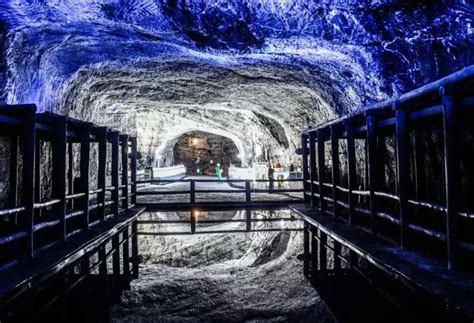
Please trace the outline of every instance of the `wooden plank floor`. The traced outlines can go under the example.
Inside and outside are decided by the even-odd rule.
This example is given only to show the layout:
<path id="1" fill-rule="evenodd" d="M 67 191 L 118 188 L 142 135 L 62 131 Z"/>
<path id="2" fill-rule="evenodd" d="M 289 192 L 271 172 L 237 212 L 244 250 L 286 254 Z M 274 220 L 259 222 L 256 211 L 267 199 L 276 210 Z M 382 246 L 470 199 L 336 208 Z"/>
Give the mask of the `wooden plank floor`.
<path id="1" fill-rule="evenodd" d="M 305 204 L 294 204 L 289 207 L 311 225 L 318 228 L 345 246 L 350 248 L 376 266 L 384 271 L 394 279 L 402 282 L 412 288 L 418 289 L 429 296 L 444 302 L 460 310 L 474 319 L 474 276 L 448 270 L 445 263 L 432 259 L 415 252 L 402 249 L 384 242 L 359 229 L 353 227 L 341 220 L 335 220 L 332 216 L 322 215 L 316 210 Z"/>

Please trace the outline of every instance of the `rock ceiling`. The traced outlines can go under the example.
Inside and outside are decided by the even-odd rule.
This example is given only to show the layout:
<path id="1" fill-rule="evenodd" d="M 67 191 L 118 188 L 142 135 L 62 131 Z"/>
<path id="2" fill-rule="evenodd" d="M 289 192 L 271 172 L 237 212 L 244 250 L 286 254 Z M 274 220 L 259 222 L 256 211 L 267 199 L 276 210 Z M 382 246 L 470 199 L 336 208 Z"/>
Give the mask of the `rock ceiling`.
<path id="1" fill-rule="evenodd" d="M 179 136 L 190 131 L 205 131 L 225 136 L 234 141 L 244 157 L 244 163 L 250 163 L 269 147 L 275 156 L 293 153 L 299 142 L 299 132 L 306 127 L 328 120 L 342 113 L 388 97 L 444 75 L 472 63 L 473 34 L 472 21 L 473 6 L 467 1 L 424 1 L 407 3 L 403 1 L 370 1 L 232 0 L 226 1 L 178 0 L 5 0 L 0 5 L 0 27 L 2 58 L 0 62 L 0 100 L 9 103 L 36 103 L 41 110 L 53 111 L 120 128 L 139 135 L 140 150 L 146 154 L 159 155 L 170 151 Z"/>

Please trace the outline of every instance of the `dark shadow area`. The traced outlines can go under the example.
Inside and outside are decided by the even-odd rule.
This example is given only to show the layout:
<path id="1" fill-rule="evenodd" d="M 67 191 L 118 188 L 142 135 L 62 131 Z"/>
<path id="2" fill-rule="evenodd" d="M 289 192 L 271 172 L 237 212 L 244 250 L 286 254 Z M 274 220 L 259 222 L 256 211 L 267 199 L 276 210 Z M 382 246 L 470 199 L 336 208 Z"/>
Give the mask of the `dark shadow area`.
<path id="1" fill-rule="evenodd" d="M 375 270 L 366 271 L 363 275 L 352 270 L 346 269 L 341 271 L 330 270 L 318 273 L 312 283 L 334 316 L 341 322 L 387 322 L 391 323 L 402 322 L 468 322 L 467 318 L 452 309 L 434 304 L 426 298 L 403 286 L 390 281 L 383 277 Z"/>

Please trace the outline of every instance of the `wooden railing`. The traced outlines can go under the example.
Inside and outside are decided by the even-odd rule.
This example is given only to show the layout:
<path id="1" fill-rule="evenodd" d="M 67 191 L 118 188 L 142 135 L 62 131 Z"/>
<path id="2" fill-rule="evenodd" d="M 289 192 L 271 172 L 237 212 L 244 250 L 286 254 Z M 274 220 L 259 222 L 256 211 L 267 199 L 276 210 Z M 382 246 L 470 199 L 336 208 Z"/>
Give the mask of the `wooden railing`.
<path id="1" fill-rule="evenodd" d="M 301 220 L 288 211 L 289 216 L 280 215 L 274 216 L 273 211 L 269 210 L 267 214 L 247 208 L 244 210 L 239 210 L 242 212 L 241 217 L 237 216 L 230 219 L 228 218 L 217 217 L 212 216 L 206 219 L 207 210 L 201 208 L 199 209 L 195 208 L 188 211 L 190 216 L 185 219 L 177 220 L 167 220 L 153 217 L 153 213 L 146 215 L 149 217 L 137 221 L 139 228 L 138 235 L 152 236 L 169 235 L 208 234 L 236 233 L 259 232 L 296 232 L 303 231 Z M 235 227 L 222 227 L 216 228 L 212 226 L 210 230 L 206 225 L 211 225 L 225 224 L 235 224 Z M 176 231 L 176 225 L 181 226 L 178 228 L 183 229 L 188 226 L 190 231 Z M 201 231 L 197 229 L 200 225 L 204 225 Z M 223 209 L 218 211 L 220 213 L 227 210 Z M 245 223 L 245 228 L 239 225 Z M 173 225 L 170 229 L 166 225 Z M 254 227 L 257 223 L 260 227 Z M 150 224 L 151 228 L 147 228 Z"/>
<path id="2" fill-rule="evenodd" d="M 145 197 L 171 195 L 189 195 L 189 201 L 180 201 L 181 206 L 198 207 L 210 204 L 219 205 L 225 203 L 229 206 L 235 205 L 245 207 L 254 206 L 260 203 L 264 202 L 268 204 L 282 202 L 286 203 L 301 202 L 303 198 L 292 196 L 287 196 L 287 198 L 270 198 L 277 194 L 298 193 L 303 193 L 303 187 L 299 188 L 277 187 L 282 183 L 303 183 L 302 179 L 261 180 L 241 179 L 225 179 L 221 180 L 215 179 L 198 179 L 186 178 L 184 179 L 166 179 L 144 180 L 136 181 L 139 188 L 136 194 L 137 197 Z M 174 183 L 184 183 L 189 185 L 184 189 L 178 190 L 167 187 L 161 190 L 149 190 L 150 186 L 146 187 L 145 184 L 172 184 Z M 200 194 L 227 194 L 217 201 L 197 200 L 196 196 Z M 139 200 L 137 205 L 144 205 L 148 207 L 154 207 L 165 206 L 170 203 L 172 207 L 178 204 L 175 202 L 169 202 L 159 203 Z M 206 183 L 210 184 L 217 183 L 226 183 L 230 185 L 226 188 L 212 189 L 195 187 L 200 183 Z M 266 193 L 275 195 L 269 195 L 264 201 L 252 198 L 253 193 Z M 237 201 L 234 198 L 239 195 L 246 197 Z M 264 188 L 252 187 L 260 184 L 264 184 Z"/>
<path id="3" fill-rule="evenodd" d="M 11 266 L 23 258 L 34 257 L 36 253 L 62 241 L 70 239 L 78 233 L 119 214 L 123 210 L 136 203 L 136 164 L 137 146 L 136 139 L 108 128 L 50 113 L 36 114 L 36 107 L 32 105 L 0 107 L 0 136 L 9 140 L 10 145 L 9 156 L 4 156 L 9 163 L 9 185 L 7 207 L 0 209 L 0 217 L 3 223 L 0 232 L 0 269 Z M 91 173 L 91 147 L 94 143 L 98 145 L 97 182 L 92 190 Z M 51 168 L 44 164 L 41 157 L 45 150 L 43 146 L 44 142 L 50 144 Z M 107 186 L 106 164 L 111 160 L 111 185 Z M 50 180 L 50 185 L 41 184 L 46 179 Z M 129 162 L 131 166 L 131 177 L 128 176 Z M 46 174 L 44 169 L 50 169 L 52 173 Z M 74 174 L 77 165 L 80 173 Z M 106 153 L 109 144 L 111 153 Z M 78 159 L 80 164 L 75 165 Z"/>
<path id="4" fill-rule="evenodd" d="M 437 240 L 444 244 L 448 267 L 452 269 L 459 258 L 460 250 L 474 252 L 474 238 L 468 231 L 473 224 L 474 212 L 461 209 L 461 176 L 467 177 L 467 181 L 473 181 L 469 174 L 474 174 L 473 165 L 464 165 L 462 175 L 460 167 L 462 156 L 461 147 L 466 147 L 460 132 L 474 134 L 474 98 L 469 90 L 474 83 L 474 65 L 436 82 L 427 85 L 392 100 L 368 107 L 338 119 L 307 130 L 302 133 L 302 143 L 305 201 L 321 212 L 344 220 L 382 238 L 393 240 L 403 248 L 410 247 L 410 241 L 413 234 Z M 442 200 L 430 201 L 429 194 L 419 195 L 427 181 L 423 176 L 427 154 L 422 143 L 424 136 L 428 136 L 435 131 L 434 145 L 441 151 L 442 172 L 434 174 L 435 168 L 431 169 L 434 180 L 442 184 L 442 188 L 432 187 L 431 200 L 436 200 L 435 196 L 443 196 Z M 395 188 L 388 192 L 385 182 L 387 176 L 386 169 L 391 160 L 395 161 L 395 177 L 392 184 Z M 444 228 L 432 224 L 420 215 L 427 212 L 433 212 L 444 219 Z M 398 238 L 390 237 L 385 224 L 398 228 Z M 386 145 L 386 138 L 393 139 L 393 145 Z M 470 201 L 464 201 L 464 205 L 474 206 Z"/>

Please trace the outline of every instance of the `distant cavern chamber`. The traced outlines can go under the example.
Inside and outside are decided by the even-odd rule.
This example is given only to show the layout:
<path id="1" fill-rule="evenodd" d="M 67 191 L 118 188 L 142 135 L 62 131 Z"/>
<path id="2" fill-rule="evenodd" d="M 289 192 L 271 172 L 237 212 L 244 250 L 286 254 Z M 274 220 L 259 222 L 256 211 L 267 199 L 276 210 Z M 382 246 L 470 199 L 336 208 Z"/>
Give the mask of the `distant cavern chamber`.
<path id="1" fill-rule="evenodd" d="M 219 163 L 223 171 L 223 176 L 228 176 L 228 170 L 231 165 L 240 166 L 240 160 L 241 156 L 238 149 L 232 141 L 228 138 L 203 132 L 191 132 L 183 135 L 177 140 L 173 150 L 173 164 L 178 165 L 184 165 L 187 171 L 186 175 L 215 175 L 215 166 Z"/>

